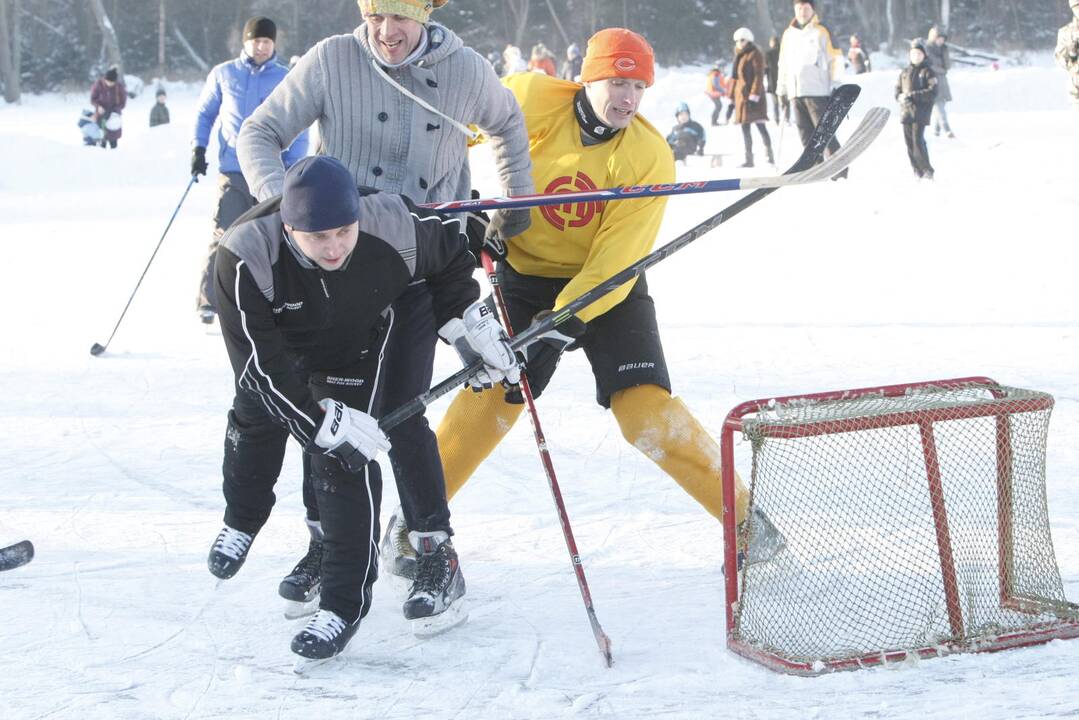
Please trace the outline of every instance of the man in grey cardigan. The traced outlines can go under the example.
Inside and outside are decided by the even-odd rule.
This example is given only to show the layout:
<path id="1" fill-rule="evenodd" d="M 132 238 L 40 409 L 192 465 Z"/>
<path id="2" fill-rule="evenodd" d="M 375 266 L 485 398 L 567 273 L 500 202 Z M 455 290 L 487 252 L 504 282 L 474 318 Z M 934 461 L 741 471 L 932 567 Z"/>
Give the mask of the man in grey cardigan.
<path id="1" fill-rule="evenodd" d="M 284 174 L 280 151 L 313 122 L 320 129 L 318 153 L 333 156 L 347 167 L 359 185 L 404 195 L 419 203 L 469 198 L 472 180 L 466 154 L 473 124 L 489 137 L 503 191 L 509 195 L 534 193 L 524 118 L 511 92 L 502 86 L 490 65 L 450 30 L 430 20 L 431 10 L 446 3 L 417 0 L 358 0 L 365 21 L 353 33 L 323 39 L 301 58 L 285 80 L 244 124 L 237 147 L 241 166 L 255 196 L 262 201 L 281 192 Z M 418 415 L 390 431 L 390 458 L 404 512 L 395 514 L 387 531 L 392 573 L 407 577 L 415 572 L 415 552 L 405 532 L 452 532 L 436 440 L 423 415 Z M 431 293 L 420 283 L 394 303 L 391 332 L 386 351 L 384 407 L 392 410 L 430 387 L 436 338 L 432 322 Z M 496 212 L 488 231 L 489 246 L 494 250 L 529 227 L 529 210 Z M 313 539 L 306 566 L 318 568 Z M 306 500 L 309 525 L 317 520 L 317 510 Z"/>

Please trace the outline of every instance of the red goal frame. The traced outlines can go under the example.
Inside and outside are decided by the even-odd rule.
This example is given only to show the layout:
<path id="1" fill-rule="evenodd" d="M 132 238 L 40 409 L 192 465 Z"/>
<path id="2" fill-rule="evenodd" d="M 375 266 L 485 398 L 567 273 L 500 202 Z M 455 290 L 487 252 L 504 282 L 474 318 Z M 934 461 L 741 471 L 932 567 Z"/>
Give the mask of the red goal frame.
<path id="1" fill-rule="evenodd" d="M 763 424 L 771 436 L 782 438 L 809 437 L 843 431 L 875 429 L 915 424 L 920 432 L 949 622 L 955 637 L 963 636 L 962 605 L 958 590 L 933 428 L 934 422 L 980 417 L 996 417 L 997 456 L 1010 457 L 1009 414 L 1016 411 L 1047 410 L 1054 406 L 1051 396 L 1033 406 L 1030 400 L 1008 400 L 997 382 L 984 376 L 967 377 L 759 399 L 745 402 L 730 410 L 724 423 L 721 440 L 721 457 L 724 516 L 724 567 L 737 568 L 735 501 L 734 433 L 743 431 L 743 419 L 772 406 L 793 401 L 854 399 L 866 395 L 900 397 L 912 390 L 931 387 L 946 388 L 983 384 L 998 400 L 994 402 L 974 402 L 953 407 L 896 412 L 844 421 L 819 421 L 795 427 Z M 996 635 L 964 638 L 960 641 L 926 647 L 896 648 L 854 657 L 798 662 L 739 640 L 735 631 L 735 608 L 739 598 L 739 573 L 728 572 L 725 579 L 726 640 L 729 650 L 779 672 L 801 675 L 815 675 L 903 661 L 911 657 L 925 658 L 961 652 L 990 652 L 1045 643 L 1054 639 L 1079 638 L 1079 621 L 1065 619 L 1034 625 L 1024 630 Z M 1009 463 L 997 463 L 998 569 L 1001 606 L 1010 610 L 1034 614 L 1053 612 L 1050 606 L 1038 599 L 1015 592 L 1010 551 L 1012 544 L 1011 472 Z"/>

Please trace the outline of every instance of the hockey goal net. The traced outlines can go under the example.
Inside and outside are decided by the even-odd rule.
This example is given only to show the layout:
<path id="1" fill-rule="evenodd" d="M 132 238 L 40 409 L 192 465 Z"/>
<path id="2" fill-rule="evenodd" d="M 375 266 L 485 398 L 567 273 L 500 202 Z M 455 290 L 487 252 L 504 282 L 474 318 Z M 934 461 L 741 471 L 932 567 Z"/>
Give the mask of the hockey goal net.
<path id="1" fill-rule="evenodd" d="M 964 378 L 745 402 L 730 412 L 722 439 L 725 516 L 726 568 L 736 567 L 736 553 L 752 545 L 758 525 L 752 520 L 736 527 L 733 513 L 734 433 L 741 432 L 751 453 L 751 508 L 764 513 L 782 535 L 786 547 L 768 561 L 747 564 L 726 578 L 727 645 L 735 652 L 780 671 L 807 675 L 955 652 L 992 651 L 1079 635 L 1079 606 L 1066 602 L 1050 535 L 1045 486 L 1046 436 L 1054 399 L 1046 393 L 1002 386 L 987 378 Z"/>

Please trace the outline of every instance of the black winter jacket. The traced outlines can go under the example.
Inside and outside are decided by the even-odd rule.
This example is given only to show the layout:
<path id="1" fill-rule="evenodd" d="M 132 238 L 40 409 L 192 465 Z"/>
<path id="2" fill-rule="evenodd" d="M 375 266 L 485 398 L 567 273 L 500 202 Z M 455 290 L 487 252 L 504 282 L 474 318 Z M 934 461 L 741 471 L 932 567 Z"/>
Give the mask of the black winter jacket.
<path id="1" fill-rule="evenodd" d="M 898 100 L 901 94 L 907 94 L 906 102 L 900 102 L 900 123 L 909 124 L 916 122 L 928 125 L 930 121 L 933 105 L 937 90 L 937 78 L 926 62 L 922 62 L 919 66 L 909 65 L 901 71 L 895 89 L 895 96 Z"/>
<path id="2" fill-rule="evenodd" d="M 425 280 L 432 294 L 436 328 L 460 314 L 479 297 L 479 288 L 472 276 L 475 264 L 457 219 L 418 208 L 403 196 L 378 193 L 361 197 L 359 238 L 354 251 L 341 269 L 326 272 L 302 255 L 285 234 L 279 209 L 280 197 L 263 202 L 238 219 L 221 240 L 217 252 L 215 272 L 219 320 L 239 392 L 254 393 L 276 422 L 285 427 L 309 450 L 323 414 L 306 386 L 307 373 L 344 371 L 371 352 L 379 352 L 382 338 L 392 320 L 391 305 L 414 281 Z"/>

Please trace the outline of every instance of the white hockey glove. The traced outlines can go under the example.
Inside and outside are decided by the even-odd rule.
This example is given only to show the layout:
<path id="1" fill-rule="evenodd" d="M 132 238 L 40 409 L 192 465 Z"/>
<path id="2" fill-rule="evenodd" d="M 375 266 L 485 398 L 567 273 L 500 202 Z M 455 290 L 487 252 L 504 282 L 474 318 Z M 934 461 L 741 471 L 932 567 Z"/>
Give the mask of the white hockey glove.
<path id="1" fill-rule="evenodd" d="M 466 367 L 477 360 L 482 360 L 483 368 L 466 381 L 466 385 L 476 391 L 492 387 L 495 382 L 501 382 L 506 385 L 517 385 L 521 379 L 517 359 L 510 346 L 509 340 L 494 312 L 484 301 L 480 300 L 468 307 L 461 318 L 451 319 L 440 328 L 439 335 L 454 347 Z"/>
<path id="2" fill-rule="evenodd" d="M 370 461 L 374 460 L 379 451 L 388 451 L 391 446 L 389 440 L 379 427 L 376 419 L 367 413 L 351 408 L 338 401 L 329 398 L 319 401 L 319 406 L 326 412 L 319 426 L 315 439 L 315 444 L 324 450 L 325 454 L 335 457 L 351 473 L 360 472 Z"/>

